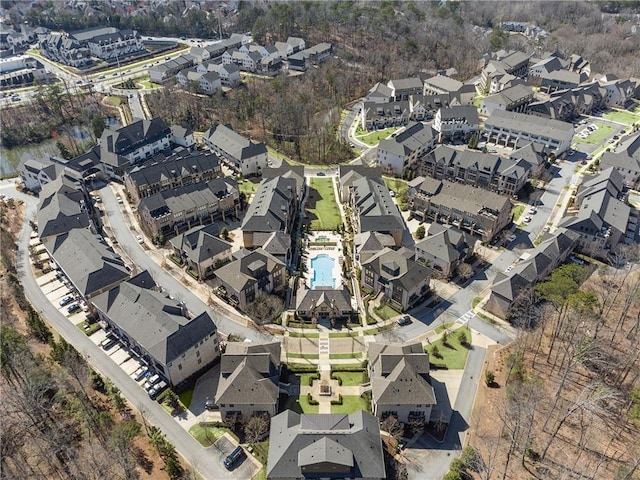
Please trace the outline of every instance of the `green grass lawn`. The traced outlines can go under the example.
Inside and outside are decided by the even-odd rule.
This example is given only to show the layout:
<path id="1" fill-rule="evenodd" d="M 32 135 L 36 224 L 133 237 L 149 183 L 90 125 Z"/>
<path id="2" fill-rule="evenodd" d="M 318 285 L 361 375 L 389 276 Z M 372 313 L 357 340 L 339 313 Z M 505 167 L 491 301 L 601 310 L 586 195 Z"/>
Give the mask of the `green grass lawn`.
<path id="1" fill-rule="evenodd" d="M 342 386 L 356 386 L 360 385 L 363 381 L 363 372 L 333 372 L 333 377 L 338 377 L 342 379 Z"/>
<path id="2" fill-rule="evenodd" d="M 251 479 L 254 480 L 266 480 L 266 467 L 264 467 Z"/>
<path id="3" fill-rule="evenodd" d="M 119 106 L 122 102 L 122 100 L 120 97 L 116 96 L 108 96 L 110 97 L 106 97 L 105 102 L 106 103 L 110 105 L 115 107 Z"/>
<path id="4" fill-rule="evenodd" d="M 478 95 L 474 98 L 474 99 L 472 103 L 477 109 L 481 108 L 483 99 L 486 97 Z"/>
<path id="5" fill-rule="evenodd" d="M 87 321 L 83 321 L 76 326 L 88 336 L 90 336 L 101 328 L 99 324 L 97 322 L 92 324 L 88 324 L 88 322 Z M 86 331 L 85 329 L 85 325 L 89 325 L 89 327 Z"/>
<path id="6" fill-rule="evenodd" d="M 450 346 L 445 346 L 441 338 L 424 349 L 431 355 L 431 360 L 435 363 L 442 363 L 446 364 L 447 368 L 451 370 L 455 370 L 464 369 L 469 350 L 468 348 L 460 344 L 458 337 L 460 331 L 464 331 L 467 337 L 467 341 L 471 343 L 471 331 L 466 327 L 456 330 L 448 335 L 448 342 Z M 436 357 L 432 355 L 433 346 L 437 346 L 440 354 L 441 358 Z"/>
<path id="7" fill-rule="evenodd" d="M 241 192 L 246 194 L 247 200 L 249 199 L 250 195 L 251 195 L 257 190 L 259 183 L 248 179 L 243 179 L 242 183 L 238 184 L 240 193 Z"/>
<path id="8" fill-rule="evenodd" d="M 319 333 L 317 332 L 289 332 L 289 337 L 292 338 L 317 338 L 319 337 Z"/>
<path id="9" fill-rule="evenodd" d="M 364 399 L 359 396 L 343 395 L 342 398 L 343 402 L 342 405 L 331 405 L 331 414 L 349 414 L 355 412 L 359 410 L 363 410 L 367 411 L 371 408 Z"/>
<path id="10" fill-rule="evenodd" d="M 352 353 L 341 353 L 329 354 L 329 358 L 332 359 L 342 359 L 361 358 L 362 356 L 362 352 L 354 352 Z"/>
<path id="11" fill-rule="evenodd" d="M 287 353 L 287 357 L 292 358 L 313 359 L 317 359 L 319 358 L 319 354 L 311 354 L 295 353 L 291 352 L 293 353 Z"/>
<path id="12" fill-rule="evenodd" d="M 512 208 L 511 212 L 514 221 L 517 221 L 524 211 L 525 208 L 524 205 L 517 205 Z"/>
<path id="13" fill-rule="evenodd" d="M 395 326 L 394 322 L 391 324 L 385 325 L 381 327 L 376 327 L 362 331 L 364 335 L 374 335 L 383 331 L 389 330 Z"/>
<path id="14" fill-rule="evenodd" d="M 298 396 L 300 397 L 293 396 L 289 398 L 286 404 L 285 409 L 289 409 L 297 413 L 301 413 L 312 414 L 319 412 L 319 405 L 309 405 L 307 401 L 307 396 L 305 395 Z"/>
<path id="15" fill-rule="evenodd" d="M 453 324 L 452 322 L 447 322 L 443 324 L 445 325 L 441 325 L 437 327 L 436 326 L 435 332 L 438 333 L 439 333 L 446 329 L 450 328 Z"/>
<path id="16" fill-rule="evenodd" d="M 640 113 L 633 113 L 628 111 L 622 110 L 615 110 L 603 114 L 602 117 L 608 120 L 628 125 L 632 125 L 636 122 L 640 121 Z"/>
<path id="17" fill-rule="evenodd" d="M 404 180 L 396 178 L 391 177 L 383 176 L 383 180 L 388 188 L 395 192 L 396 196 L 400 196 L 404 194 L 408 191 L 408 183 Z"/>
<path id="18" fill-rule="evenodd" d="M 194 389 L 195 388 L 191 388 L 183 391 L 178 395 L 181 402 L 184 406 L 185 408 L 189 408 L 190 405 L 193 397 Z"/>
<path id="19" fill-rule="evenodd" d="M 387 304 L 374 308 L 374 312 L 383 320 L 387 320 L 395 317 L 401 314 L 400 313 Z"/>
<path id="20" fill-rule="evenodd" d="M 348 331 L 346 332 L 341 332 L 329 333 L 329 337 L 332 338 L 338 338 L 357 337 L 359 333 L 355 332 Z"/>
<path id="21" fill-rule="evenodd" d="M 593 145 L 603 143 L 607 138 L 611 136 L 615 129 L 609 125 L 597 124 L 597 130 L 591 134 L 585 139 L 576 136 L 574 138 L 577 143 L 589 144 Z"/>
<path id="22" fill-rule="evenodd" d="M 313 231 L 332 230 L 337 229 L 338 225 L 342 225 L 342 220 L 338 206 L 334 195 L 333 180 L 330 178 L 311 178 L 309 197 L 307 201 L 307 211 L 312 219 L 311 226 Z"/>
<path id="23" fill-rule="evenodd" d="M 149 80 L 142 80 L 138 81 L 138 83 L 147 89 L 155 89 L 160 87 L 161 86 L 157 84 L 152 82 Z"/>
<path id="24" fill-rule="evenodd" d="M 204 426 L 197 424 L 189 429 L 189 433 L 200 443 L 205 447 L 209 447 L 216 441 L 226 433 L 229 433 L 234 439 L 238 440 L 237 436 L 227 428 L 221 427 Z"/>
<path id="25" fill-rule="evenodd" d="M 269 440 L 264 440 L 266 441 L 250 444 L 253 448 L 253 455 L 264 465 L 266 465 L 268 456 Z"/>
<path id="26" fill-rule="evenodd" d="M 376 146 L 380 140 L 384 139 L 398 130 L 398 127 L 393 127 L 382 130 L 375 131 L 365 135 L 357 137 L 359 140 L 371 146 Z"/>

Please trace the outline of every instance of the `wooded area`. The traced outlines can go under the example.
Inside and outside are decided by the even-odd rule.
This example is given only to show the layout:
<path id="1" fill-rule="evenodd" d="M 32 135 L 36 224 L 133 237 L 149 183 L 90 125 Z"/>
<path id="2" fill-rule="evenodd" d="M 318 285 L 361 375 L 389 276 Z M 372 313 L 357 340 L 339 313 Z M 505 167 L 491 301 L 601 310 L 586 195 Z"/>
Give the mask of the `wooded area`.
<path id="1" fill-rule="evenodd" d="M 490 357 L 486 384 L 481 389 L 477 405 L 485 405 L 485 411 L 475 411 L 472 419 L 470 444 L 476 447 L 481 457 L 473 466 L 477 478 L 579 478 L 628 480 L 638 478 L 640 463 L 640 323 L 639 273 L 628 269 L 599 268 L 587 279 L 588 269 L 571 263 L 556 269 L 547 280 L 522 294 L 511 319 L 518 326 L 516 342 Z"/>

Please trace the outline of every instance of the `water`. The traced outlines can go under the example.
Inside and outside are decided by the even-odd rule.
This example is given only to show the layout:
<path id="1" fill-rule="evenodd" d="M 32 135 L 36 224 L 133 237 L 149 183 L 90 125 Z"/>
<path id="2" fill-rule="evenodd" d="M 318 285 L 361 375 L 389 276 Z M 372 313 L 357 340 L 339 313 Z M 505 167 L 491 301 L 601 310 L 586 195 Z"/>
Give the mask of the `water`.
<path id="1" fill-rule="evenodd" d="M 335 259 L 326 254 L 319 254 L 311 259 L 311 267 L 313 270 L 313 276 L 310 282 L 310 288 L 313 289 L 317 287 L 326 287 L 335 288 L 336 279 L 334 277 L 333 272 L 335 263 Z"/>
<path id="2" fill-rule="evenodd" d="M 0 175 L 8 175 L 16 172 L 18 166 L 23 159 L 34 158 L 41 158 L 50 155 L 58 156 L 60 153 L 56 145 L 56 141 L 51 139 L 38 144 L 8 149 L 0 146 Z M 67 129 L 64 135 L 69 137 L 72 141 L 79 142 L 88 142 L 91 138 L 91 134 L 87 128 L 83 126 L 74 126 Z M 116 128 L 121 125 L 116 117 L 109 117 L 104 120 L 108 128 Z"/>

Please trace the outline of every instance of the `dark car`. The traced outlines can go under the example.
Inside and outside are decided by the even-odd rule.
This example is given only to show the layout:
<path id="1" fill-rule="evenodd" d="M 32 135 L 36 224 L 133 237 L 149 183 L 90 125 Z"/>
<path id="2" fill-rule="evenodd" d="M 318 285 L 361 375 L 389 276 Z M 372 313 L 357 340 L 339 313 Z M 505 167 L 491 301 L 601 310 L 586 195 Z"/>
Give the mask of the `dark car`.
<path id="1" fill-rule="evenodd" d="M 67 307 L 67 310 L 69 314 L 75 313 L 77 311 L 81 309 L 80 305 L 77 303 L 73 303 Z"/>
<path id="2" fill-rule="evenodd" d="M 409 315 L 404 315 L 397 320 L 397 324 L 400 326 L 402 326 L 407 325 L 412 323 L 411 319 Z"/>
<path id="3" fill-rule="evenodd" d="M 112 348 L 117 342 L 115 338 L 108 336 L 100 343 L 101 348 L 105 349 L 103 350 L 108 350 Z"/>
<path id="4" fill-rule="evenodd" d="M 67 305 L 71 303 L 74 299 L 75 298 L 71 295 L 69 295 L 65 297 L 59 302 L 60 307 L 66 306 Z"/>
<path id="5" fill-rule="evenodd" d="M 241 446 L 237 446 L 224 460 L 224 465 L 227 470 L 232 470 L 245 456 L 244 450 Z"/>

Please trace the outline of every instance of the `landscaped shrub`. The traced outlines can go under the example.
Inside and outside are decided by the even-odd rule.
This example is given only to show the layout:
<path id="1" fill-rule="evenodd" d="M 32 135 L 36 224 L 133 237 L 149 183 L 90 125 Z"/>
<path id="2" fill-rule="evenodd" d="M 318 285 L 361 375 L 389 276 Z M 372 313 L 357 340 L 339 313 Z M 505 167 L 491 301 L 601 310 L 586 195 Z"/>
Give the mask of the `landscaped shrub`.
<path id="1" fill-rule="evenodd" d="M 335 400 L 331 400 L 330 404 L 333 405 L 342 405 L 343 401 L 342 395 L 340 394 L 339 394 L 337 399 Z"/>
<path id="2" fill-rule="evenodd" d="M 309 376 L 308 379 L 308 385 L 311 386 L 313 385 L 313 381 L 315 380 L 319 380 L 320 378 L 320 373 L 316 373 L 314 374 Z"/>
<path id="3" fill-rule="evenodd" d="M 307 403 L 310 405 L 319 405 L 319 402 L 312 397 L 311 393 L 308 393 L 307 396 Z"/>
<path id="4" fill-rule="evenodd" d="M 330 375 L 330 378 L 336 380 L 337 380 L 339 386 L 342 386 L 342 378 L 339 376 L 335 375 L 335 373 L 333 370 Z"/>

